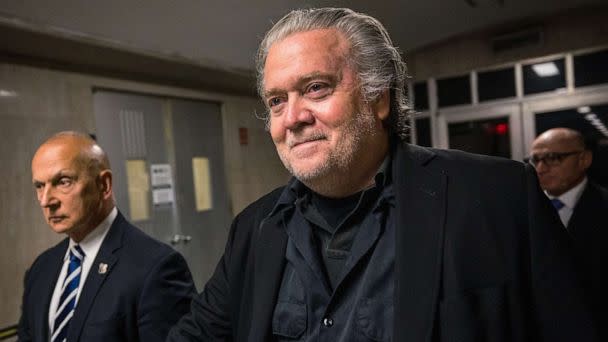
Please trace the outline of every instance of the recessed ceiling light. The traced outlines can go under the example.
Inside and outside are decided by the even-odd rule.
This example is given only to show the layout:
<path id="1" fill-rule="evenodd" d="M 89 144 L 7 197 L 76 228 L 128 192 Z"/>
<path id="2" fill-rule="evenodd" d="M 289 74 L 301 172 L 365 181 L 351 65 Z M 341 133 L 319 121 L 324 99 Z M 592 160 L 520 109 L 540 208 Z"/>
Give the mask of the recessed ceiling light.
<path id="1" fill-rule="evenodd" d="M 19 94 L 17 92 L 10 90 L 0 89 L 0 97 L 15 97 Z"/>
<path id="2" fill-rule="evenodd" d="M 589 120 L 590 121 L 591 121 L 597 118 L 596 114 L 592 113 L 590 113 L 585 115 L 585 119 Z"/>
<path id="3" fill-rule="evenodd" d="M 548 62 L 544 63 L 541 63 L 532 65 L 532 68 L 536 74 L 540 77 L 549 77 L 559 75 L 559 70 L 554 62 Z"/>
<path id="4" fill-rule="evenodd" d="M 582 106 L 577 108 L 578 113 L 583 114 L 589 113 L 591 110 L 592 109 L 588 106 Z"/>

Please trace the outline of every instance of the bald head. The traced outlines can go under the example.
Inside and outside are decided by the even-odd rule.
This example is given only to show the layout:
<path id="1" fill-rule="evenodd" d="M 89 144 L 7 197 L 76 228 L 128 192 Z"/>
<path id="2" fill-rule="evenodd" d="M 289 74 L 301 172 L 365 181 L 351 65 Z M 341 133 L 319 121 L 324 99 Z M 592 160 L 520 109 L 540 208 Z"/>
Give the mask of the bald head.
<path id="1" fill-rule="evenodd" d="M 56 134 L 43 143 L 36 152 L 32 160 L 32 177 L 37 196 L 48 224 L 58 233 L 66 233 L 77 242 L 81 240 L 100 223 L 110 212 L 114 206 L 112 190 L 112 175 L 107 155 L 95 141 L 85 134 L 70 131 Z"/>
<path id="2" fill-rule="evenodd" d="M 89 135 L 80 132 L 72 131 L 63 131 L 52 136 L 41 145 L 38 151 L 42 150 L 44 148 L 64 148 L 66 153 L 73 155 L 77 162 L 85 164 L 90 172 L 98 172 L 102 170 L 110 170 L 110 164 L 106 153 L 102 149 Z"/>
<path id="3" fill-rule="evenodd" d="M 586 149 L 584 139 L 581 133 L 575 130 L 567 128 L 553 128 L 539 135 L 533 142 L 531 152 L 531 159 L 535 161 L 534 165 L 538 175 L 541 187 L 552 196 L 559 196 L 579 184 L 585 177 L 587 169 L 590 167 L 592 160 L 592 153 Z"/>
<path id="4" fill-rule="evenodd" d="M 534 149 L 535 146 L 544 145 L 548 147 L 551 146 L 561 145 L 577 149 L 578 150 L 585 150 L 585 143 L 584 138 L 581 133 L 575 130 L 567 128 L 554 128 L 544 132 L 537 137 L 533 143 L 532 148 Z"/>

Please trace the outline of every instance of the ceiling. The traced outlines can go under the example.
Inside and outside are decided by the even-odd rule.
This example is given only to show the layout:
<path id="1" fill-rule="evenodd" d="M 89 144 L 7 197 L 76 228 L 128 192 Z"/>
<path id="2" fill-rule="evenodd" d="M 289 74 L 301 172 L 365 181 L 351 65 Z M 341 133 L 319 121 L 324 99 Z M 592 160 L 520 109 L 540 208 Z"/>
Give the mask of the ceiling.
<path id="1" fill-rule="evenodd" d="M 329 6 L 348 7 L 373 15 L 386 25 L 395 43 L 404 51 L 408 52 L 457 35 L 528 18 L 544 16 L 574 8 L 602 3 L 606 0 L 390 0 L 379 1 L 359 0 L 348 1 L 328 0 L 297 1 L 293 0 L 221 1 L 189 0 L 117 0 L 95 1 L 64 0 L 44 1 L 23 0 L 19 1 L 3 1 L 0 5 L 0 23 L 47 34 L 82 40 L 125 50 L 176 59 L 201 66 L 241 73 L 251 73 L 256 47 L 264 33 L 275 21 L 292 8 Z"/>
<path id="2" fill-rule="evenodd" d="M 49 1 L 20 0 L 16 1 L 0 1 L 0 62 L 23 64 L 186 88 L 231 95 L 256 96 L 253 63 L 257 46 L 266 31 L 290 9 L 325 6 L 346 7 L 373 15 L 386 26 L 395 44 L 406 53 L 465 34 L 482 31 L 496 33 L 506 29 L 518 30 L 542 20 L 537 19 L 558 14 L 570 22 L 572 9 L 591 8 L 584 12 L 600 13 L 599 18 L 606 13 L 607 0 L 313 0 L 302 1 L 290 0 L 109 0 L 101 1 L 57 0 Z M 410 56 L 410 61 L 417 58 L 438 57 L 422 52 L 415 56 Z M 598 12 L 593 6 L 602 6 L 603 12 Z M 428 63 L 434 71 L 437 63 Z M 439 58 L 451 61 L 442 53 Z"/>

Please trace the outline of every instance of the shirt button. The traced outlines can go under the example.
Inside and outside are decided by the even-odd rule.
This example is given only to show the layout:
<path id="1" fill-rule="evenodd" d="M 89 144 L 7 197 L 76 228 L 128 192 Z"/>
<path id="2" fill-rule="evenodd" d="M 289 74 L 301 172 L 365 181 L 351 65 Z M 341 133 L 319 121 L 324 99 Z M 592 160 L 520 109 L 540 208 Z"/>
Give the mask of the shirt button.
<path id="1" fill-rule="evenodd" d="M 325 327 L 329 327 L 333 326 L 333 319 L 329 318 L 324 318 L 322 322 Z"/>

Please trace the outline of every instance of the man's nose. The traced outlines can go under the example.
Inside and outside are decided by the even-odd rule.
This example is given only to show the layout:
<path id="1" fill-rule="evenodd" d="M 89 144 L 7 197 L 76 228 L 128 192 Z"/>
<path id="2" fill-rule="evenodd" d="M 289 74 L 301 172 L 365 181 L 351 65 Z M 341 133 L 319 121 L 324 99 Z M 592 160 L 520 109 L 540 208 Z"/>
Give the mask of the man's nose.
<path id="1" fill-rule="evenodd" d="M 41 207 L 45 208 L 48 207 L 52 206 L 56 204 L 57 200 L 54 195 L 53 189 L 50 185 L 46 185 L 41 189 L 39 190 L 38 197 L 39 202 Z"/>
<path id="2" fill-rule="evenodd" d="M 314 121 L 314 117 L 313 113 L 307 104 L 306 100 L 299 96 L 294 96 L 288 99 L 287 108 L 287 112 L 285 113 L 285 117 L 284 124 L 286 128 L 291 130 L 299 128 L 301 126 L 313 123 Z"/>
<path id="3" fill-rule="evenodd" d="M 545 161 L 541 159 L 536 162 L 534 166 L 537 172 L 542 173 L 540 172 L 544 172 L 548 170 L 548 166 Z"/>

